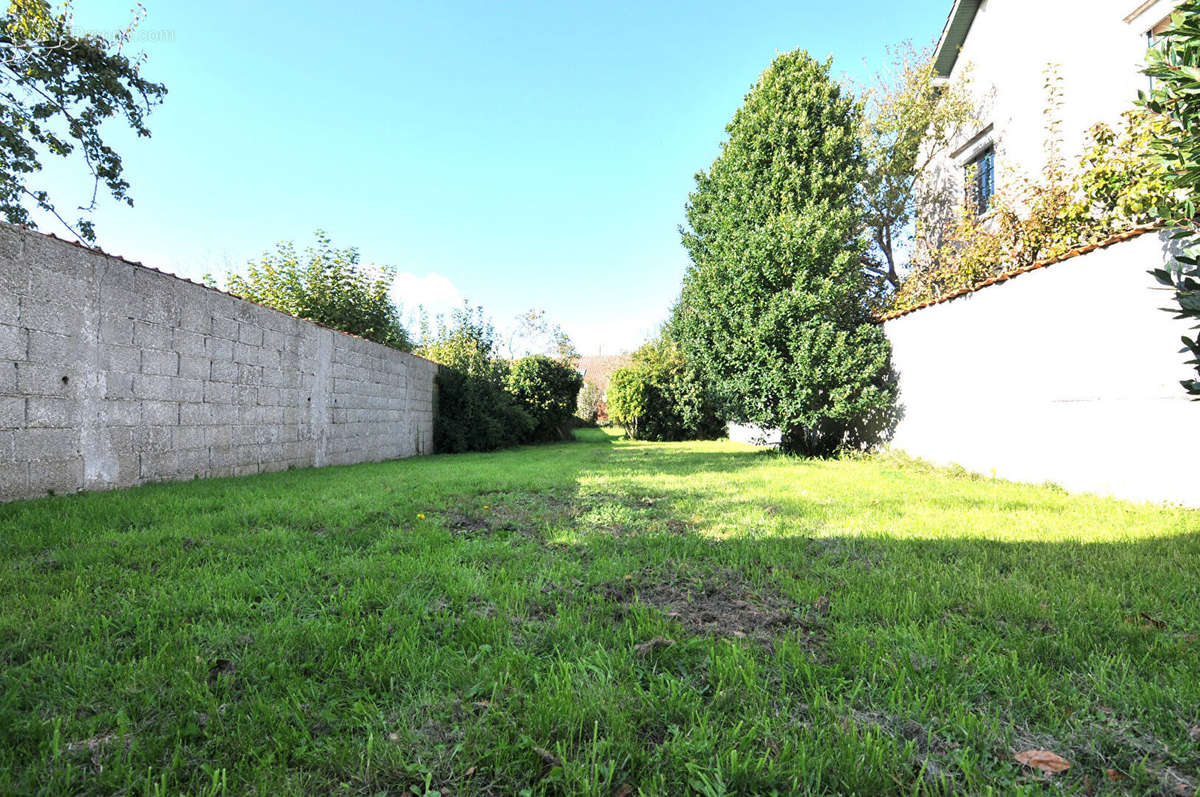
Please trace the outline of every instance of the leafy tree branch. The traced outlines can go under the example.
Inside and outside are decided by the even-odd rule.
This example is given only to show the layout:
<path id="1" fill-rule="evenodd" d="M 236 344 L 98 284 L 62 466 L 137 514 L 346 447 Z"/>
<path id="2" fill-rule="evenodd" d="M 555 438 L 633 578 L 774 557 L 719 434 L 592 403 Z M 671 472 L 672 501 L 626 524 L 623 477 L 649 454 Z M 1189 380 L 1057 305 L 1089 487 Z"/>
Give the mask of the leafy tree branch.
<path id="1" fill-rule="evenodd" d="M 229 273 L 226 278 L 227 289 L 234 294 L 251 301 L 404 351 L 412 351 L 412 342 L 400 319 L 400 310 L 388 296 L 396 274 L 392 267 L 363 267 L 357 248 L 334 248 L 328 235 L 319 230 L 315 234 L 315 244 L 300 253 L 292 242 L 282 242 L 247 267 L 245 274 Z"/>
<path id="2" fill-rule="evenodd" d="M 917 202 L 946 201 L 945 197 L 919 196 L 921 177 L 937 159 L 943 156 L 971 125 L 977 123 L 975 102 L 971 94 L 969 74 L 945 86 L 937 82 L 930 52 L 915 49 L 910 41 L 891 50 L 892 62 L 865 93 L 865 110 L 861 124 L 862 155 L 865 165 L 862 186 L 863 219 L 871 244 L 862 261 L 870 279 L 883 291 L 900 285 L 899 244 L 913 226 Z M 937 189 L 926 185 L 926 191 Z"/>
<path id="3" fill-rule="evenodd" d="M 78 35 L 72 31 L 73 18 L 70 3 L 55 12 L 46 0 L 14 0 L 0 21 L 0 214 L 11 223 L 34 226 L 30 205 L 51 214 L 82 241 L 95 241 L 94 225 L 86 216 L 95 209 L 101 185 L 116 200 L 132 207 L 133 203 L 120 154 L 106 143 L 101 127 L 110 119 L 121 118 L 140 138 L 151 135 L 144 119 L 166 94 L 166 88 L 141 77 L 141 58 L 131 60 L 122 51 L 144 12 L 139 5 L 131 24 L 111 38 L 95 35 Z M 69 222 L 47 189 L 35 183 L 46 156 L 68 158 L 77 153 L 93 182 L 89 197 L 76 207 L 81 214 L 75 222 Z"/>

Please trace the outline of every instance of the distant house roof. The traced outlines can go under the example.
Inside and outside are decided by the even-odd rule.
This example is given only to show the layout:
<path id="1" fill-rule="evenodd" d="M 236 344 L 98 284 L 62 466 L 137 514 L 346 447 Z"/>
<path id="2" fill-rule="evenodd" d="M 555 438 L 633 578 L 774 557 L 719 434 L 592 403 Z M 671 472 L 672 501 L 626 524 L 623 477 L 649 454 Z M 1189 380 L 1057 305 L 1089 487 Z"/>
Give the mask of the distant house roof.
<path id="1" fill-rule="evenodd" d="M 954 4 L 940 38 L 934 54 L 934 67 L 938 77 L 949 77 L 958 58 L 959 52 L 969 32 L 982 0 L 955 0 Z"/>
<path id="2" fill-rule="evenodd" d="M 578 361 L 578 369 L 583 372 L 585 381 L 593 384 L 603 391 L 607 389 L 612 372 L 619 368 L 632 364 L 632 356 L 627 353 L 604 356 L 581 357 Z"/>

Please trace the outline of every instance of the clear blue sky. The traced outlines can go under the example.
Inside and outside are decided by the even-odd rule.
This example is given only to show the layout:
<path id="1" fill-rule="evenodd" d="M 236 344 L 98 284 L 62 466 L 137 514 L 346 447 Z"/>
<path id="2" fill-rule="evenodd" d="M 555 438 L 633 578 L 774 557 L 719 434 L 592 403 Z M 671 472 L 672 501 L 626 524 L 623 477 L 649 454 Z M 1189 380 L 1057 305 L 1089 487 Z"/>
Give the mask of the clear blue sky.
<path id="1" fill-rule="evenodd" d="M 402 301 L 441 306 L 459 296 L 484 305 L 501 325 L 522 308 L 541 307 L 570 331 L 586 354 L 635 346 L 664 318 L 687 262 L 677 232 L 694 172 L 714 159 L 726 124 L 752 82 L 776 53 L 802 47 L 821 57 L 833 54 L 836 74 L 860 81 L 884 63 L 886 46 L 909 38 L 923 45 L 939 34 L 951 0 L 768 1 L 484 0 L 342 3 L 145 1 L 148 13 L 134 48 L 146 51 L 145 75 L 168 85 L 167 101 L 150 116 L 150 140 L 115 133 L 137 205 L 131 210 L 107 200 L 95 217 L 102 248 L 190 278 L 240 267 L 280 239 L 309 240 L 315 227 L 326 228 L 337 244 L 359 246 L 365 261 L 394 265 L 407 275 L 396 289 Z M 107 29 L 128 21 L 130 0 L 77 0 L 77 27 Z M 67 209 L 87 190 L 78 164 L 46 174 Z"/>

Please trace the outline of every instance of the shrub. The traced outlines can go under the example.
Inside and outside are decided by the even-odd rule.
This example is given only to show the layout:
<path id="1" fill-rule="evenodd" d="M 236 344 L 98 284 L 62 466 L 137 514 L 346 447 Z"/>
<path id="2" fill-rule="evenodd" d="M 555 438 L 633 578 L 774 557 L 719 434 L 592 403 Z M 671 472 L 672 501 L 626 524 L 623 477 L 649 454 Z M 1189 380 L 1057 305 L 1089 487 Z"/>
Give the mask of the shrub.
<path id="1" fill-rule="evenodd" d="M 435 448 L 439 453 L 458 453 L 470 451 L 486 451 L 518 445 L 528 440 L 534 428 L 534 419 L 502 386 L 485 378 L 468 374 L 443 366 L 437 374 L 437 411 L 434 436 Z"/>
<path id="2" fill-rule="evenodd" d="M 582 384 L 582 377 L 576 369 L 562 362 L 543 355 L 531 355 L 515 362 L 507 376 L 507 389 L 534 421 L 530 435 L 532 442 L 542 442 L 564 439 L 568 436 L 570 421 L 574 413 Z"/>
<path id="3" fill-rule="evenodd" d="M 636 367 L 627 367 L 618 369 L 612 373 L 606 395 L 608 414 L 611 421 L 622 426 L 630 438 L 637 439 L 639 435 L 639 423 L 647 408 L 646 396 L 648 387 L 647 375 L 644 370 Z"/>
<path id="4" fill-rule="evenodd" d="M 495 355 L 496 339 L 494 328 L 484 315 L 482 309 L 465 307 L 451 313 L 449 322 L 439 317 L 436 331 L 426 330 L 428 341 L 418 352 L 442 365 L 437 377 L 437 412 L 435 422 L 435 447 L 440 452 L 486 451 L 519 444 L 529 440 L 535 425 L 534 419 L 506 389 L 509 368 L 506 363 Z"/>
<path id="5" fill-rule="evenodd" d="M 264 254 L 260 262 L 249 264 L 245 275 L 227 274 L 226 281 L 229 292 L 251 301 L 404 351 L 412 351 L 411 339 L 400 321 L 400 312 L 388 295 L 394 276 L 394 270 L 386 267 L 374 272 L 360 266 L 358 251 L 354 248 L 336 249 L 324 232 L 317 231 L 315 244 L 301 255 L 290 241 L 278 244 L 274 253 Z"/>
<path id="6" fill-rule="evenodd" d="M 1200 329 L 1200 224 L 1197 219 L 1200 191 L 1200 111 L 1195 98 L 1200 95 L 1200 0 L 1186 0 L 1179 5 L 1165 34 L 1163 47 L 1150 50 L 1147 74 L 1155 81 L 1154 88 L 1144 104 L 1159 122 L 1152 144 L 1153 164 L 1165 171 L 1171 191 L 1159 205 L 1161 215 L 1179 229 L 1176 238 L 1184 241 L 1186 250 L 1170 268 L 1152 271 L 1158 281 L 1172 291 L 1178 308 L 1176 317 L 1194 322 L 1193 329 Z M 1197 370 L 1193 377 L 1181 381 L 1188 394 L 1200 398 L 1200 334 L 1182 336 L 1187 364 Z"/>
<path id="7" fill-rule="evenodd" d="M 864 416 L 893 405 L 896 390 L 889 378 L 890 348 L 881 328 L 872 321 L 868 283 L 859 266 L 865 251 L 859 188 L 864 174 L 858 105 L 830 75 L 830 66 L 800 51 L 779 55 L 753 87 L 727 129 L 729 135 L 710 171 L 697 174 L 695 190 L 690 194 L 683 240 L 691 260 L 671 323 L 672 334 L 718 396 L 730 419 L 782 429 L 785 451 L 821 455 L 864 442 L 853 438 Z"/>
<path id="8" fill-rule="evenodd" d="M 704 384 L 697 368 L 686 360 L 681 349 L 666 337 L 646 344 L 633 355 L 634 365 L 622 370 L 635 372 L 636 377 L 623 376 L 632 387 L 624 388 L 629 399 L 628 406 L 637 411 L 633 424 L 627 427 L 627 434 L 638 439 L 657 441 L 674 441 L 715 438 L 724 433 L 725 424 L 719 415 L 711 393 Z"/>

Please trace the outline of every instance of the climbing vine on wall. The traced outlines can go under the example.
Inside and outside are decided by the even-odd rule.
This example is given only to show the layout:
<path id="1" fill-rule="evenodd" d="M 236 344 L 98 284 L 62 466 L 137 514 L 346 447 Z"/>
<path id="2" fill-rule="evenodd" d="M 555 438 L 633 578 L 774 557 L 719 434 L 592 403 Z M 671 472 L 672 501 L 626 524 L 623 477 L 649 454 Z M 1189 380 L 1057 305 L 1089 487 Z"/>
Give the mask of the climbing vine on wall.
<path id="1" fill-rule="evenodd" d="M 1169 191 L 1166 166 L 1147 157 L 1163 123 L 1157 117 L 1139 110 L 1126 113 L 1119 125 L 1097 124 L 1087 132 L 1082 154 L 1073 164 L 1064 160 L 1054 110 L 1060 103 L 1055 79 L 1050 76 L 1045 167 L 1037 178 L 1017 177 L 996 193 L 984 215 L 965 204 L 952 222 L 943 229 L 918 229 L 918 241 L 911 267 L 891 299 L 889 312 L 905 310 L 1039 261 L 1051 260 L 1076 247 L 1105 240 L 1120 232 L 1158 222 L 1158 208 Z"/>

